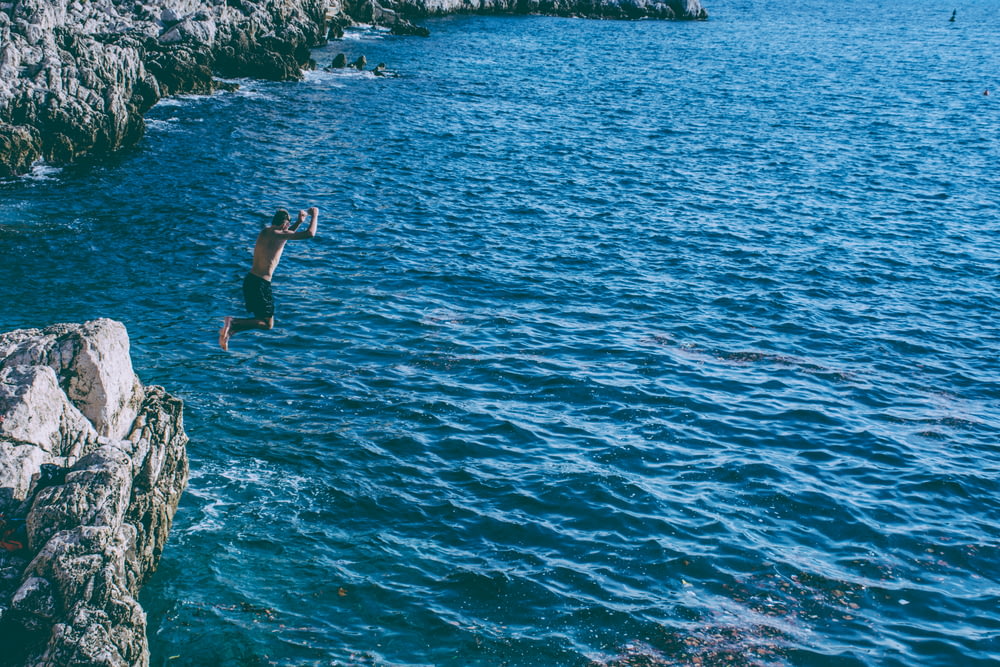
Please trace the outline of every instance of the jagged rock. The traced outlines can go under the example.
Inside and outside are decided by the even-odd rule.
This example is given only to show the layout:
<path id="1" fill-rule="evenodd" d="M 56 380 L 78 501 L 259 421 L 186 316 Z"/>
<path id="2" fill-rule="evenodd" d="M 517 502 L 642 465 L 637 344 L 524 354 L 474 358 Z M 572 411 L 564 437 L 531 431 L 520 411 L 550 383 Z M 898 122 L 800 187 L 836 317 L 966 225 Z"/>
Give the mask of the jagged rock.
<path id="1" fill-rule="evenodd" d="M 424 37 L 429 37 L 430 31 L 425 27 L 416 25 L 404 19 L 399 18 L 391 24 L 390 33 L 394 35 L 408 36 L 409 35 Z"/>
<path id="2" fill-rule="evenodd" d="M 185 92 L 203 94 L 211 93 L 216 87 L 212 69 L 213 55 L 205 48 L 200 48 L 194 44 L 169 50 L 150 50 L 147 54 L 146 69 L 156 80 L 160 94 L 164 96 Z"/>
<path id="3" fill-rule="evenodd" d="M 86 418 L 70 401 L 60 386 L 54 370 L 46 366 L 11 365 L 0 369 L 0 434 L 12 440 L 33 444 L 46 453 L 58 456 L 78 455 L 82 444 L 96 440 L 97 432 Z"/>
<path id="4" fill-rule="evenodd" d="M 5 490 L 4 499 L 8 501 L 9 507 L 14 507 L 18 503 L 10 501 L 20 501 L 24 499 L 31 487 L 31 477 L 45 464 L 55 464 L 62 465 L 64 460 L 53 456 L 40 447 L 16 443 L 0 438 L 0 488 Z"/>
<path id="5" fill-rule="evenodd" d="M 327 17 L 329 21 L 327 39 L 341 39 L 344 35 L 344 29 L 354 23 L 351 18 L 342 13 L 342 8 L 338 8 L 339 15 L 328 13 Z"/>
<path id="6" fill-rule="evenodd" d="M 270 80 L 283 80 L 301 78 L 302 74 L 302 68 L 299 63 L 292 55 L 273 52 L 238 52 L 228 48 L 218 55 L 216 62 L 216 70 L 223 76 L 227 77 L 248 76 L 254 78 Z"/>
<path id="7" fill-rule="evenodd" d="M 86 154 L 115 150 L 138 140 L 144 130 L 143 114 L 163 95 L 191 92 L 206 93 L 216 89 L 213 74 L 281 79 L 302 77 L 301 67 L 309 64 L 309 48 L 326 39 L 326 0 L 230 0 L 216 3 L 203 0 L 154 0 L 149 4 L 119 2 L 63 2 L 56 0 L 20 0 L 12 5 L 0 3 L 0 177 L 23 173 L 40 157 L 56 164 L 71 162 Z"/>
<path id="8" fill-rule="evenodd" d="M 702 20 L 707 18 L 707 13 L 698 0 L 385 0 L 380 3 L 409 18 L 432 15 L 466 12 L 510 13 L 521 14 L 547 14 L 601 18 L 650 18 L 684 20 Z"/>
<path id="9" fill-rule="evenodd" d="M 127 332 L 121 323 L 106 319 L 98 319 L 81 325 L 63 324 L 54 325 L 43 330 L 32 329 L 15 331 L 0 336 L 0 368 L 9 369 L 19 366 L 39 366 L 51 368 L 68 397 L 91 422 L 99 435 L 122 439 L 130 430 L 143 397 L 141 384 L 132 369 Z"/>
<path id="10" fill-rule="evenodd" d="M 6 521 L 24 518 L 26 549 L 0 553 L 0 635 L 5 639 L 0 664 L 44 666 L 85 665 L 148 665 L 145 615 L 135 598 L 158 564 L 188 473 L 181 403 L 159 387 L 142 387 L 132 370 L 127 333 L 120 322 L 97 320 L 80 325 L 57 325 L 41 330 L 22 330 L 0 335 L 0 487 L 0 511 Z M 65 475 L 41 475 L 45 463 L 66 466 Z"/>
<path id="11" fill-rule="evenodd" d="M 347 67 L 347 59 L 346 54 L 342 53 L 338 53 L 334 58 L 331 63 L 330 67 L 333 69 L 342 69 Z"/>
<path id="12" fill-rule="evenodd" d="M 19 0 L 14 3 L 0 3 L 0 177 L 24 173 L 41 157 L 56 165 L 71 162 L 87 154 L 113 151 L 137 141 L 145 130 L 143 114 L 165 95 L 212 92 L 220 85 L 215 76 L 281 80 L 302 78 L 302 68 L 314 67 L 308 50 L 329 38 L 343 37 L 343 27 L 359 22 L 381 25 L 398 35 L 429 35 L 428 29 L 414 24 L 415 19 L 451 13 L 538 14 L 608 18 L 706 19 L 708 15 L 698 0 L 224 0 L 155 0 L 85 2 L 54 0 Z"/>
<path id="13" fill-rule="evenodd" d="M 457 13 L 508 14 L 537 14 L 605 19 L 632 19 L 649 18 L 673 20 L 705 20 L 709 16 L 699 0 L 348 0 L 345 4 L 345 12 L 356 20 L 389 27 L 392 34 L 427 36 L 428 32 L 425 28 L 412 24 L 413 20 L 433 16 Z"/>
<path id="14" fill-rule="evenodd" d="M 0 160 L 0 177 L 6 177 L 27 172 L 32 164 L 41 153 L 41 140 L 38 132 L 35 128 L 22 125 L 16 125 L 0 122 L 0 155 L 6 156 Z M 12 76 L 0 65 L 0 80 Z M 8 53 L 10 49 L 4 49 L 3 53 Z"/>

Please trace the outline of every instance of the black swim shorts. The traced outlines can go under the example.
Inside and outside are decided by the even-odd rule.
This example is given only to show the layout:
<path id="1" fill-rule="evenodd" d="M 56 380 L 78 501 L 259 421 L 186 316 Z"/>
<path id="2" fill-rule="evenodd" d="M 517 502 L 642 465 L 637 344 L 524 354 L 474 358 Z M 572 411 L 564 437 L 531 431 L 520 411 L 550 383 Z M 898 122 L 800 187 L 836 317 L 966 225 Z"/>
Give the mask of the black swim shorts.
<path id="1" fill-rule="evenodd" d="M 243 282 L 243 290 L 246 308 L 250 312 L 258 319 L 266 320 L 274 316 L 274 305 L 270 281 L 265 280 L 252 273 L 248 273 Z"/>

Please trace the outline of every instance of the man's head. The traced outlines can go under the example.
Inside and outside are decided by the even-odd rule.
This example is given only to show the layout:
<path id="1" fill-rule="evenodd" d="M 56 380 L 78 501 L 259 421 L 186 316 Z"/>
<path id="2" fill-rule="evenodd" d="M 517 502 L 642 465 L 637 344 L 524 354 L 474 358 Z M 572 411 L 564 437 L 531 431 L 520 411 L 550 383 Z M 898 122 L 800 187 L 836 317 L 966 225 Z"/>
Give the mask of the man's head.
<path id="1" fill-rule="evenodd" d="M 288 211 L 284 209 L 278 209 L 272 219 L 271 227 L 282 228 L 287 227 L 290 223 L 290 215 Z"/>

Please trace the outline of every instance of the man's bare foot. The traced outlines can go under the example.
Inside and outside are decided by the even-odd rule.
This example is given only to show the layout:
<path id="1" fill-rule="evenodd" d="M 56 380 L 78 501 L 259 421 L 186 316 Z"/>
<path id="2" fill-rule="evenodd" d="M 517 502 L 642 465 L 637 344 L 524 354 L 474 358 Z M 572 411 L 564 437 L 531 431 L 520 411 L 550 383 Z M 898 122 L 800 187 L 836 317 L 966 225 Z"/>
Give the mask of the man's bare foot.
<path id="1" fill-rule="evenodd" d="M 221 349 L 228 352 L 228 345 L 231 334 L 231 325 L 232 317 L 226 316 L 228 317 L 224 317 L 224 324 L 219 333 L 219 342 Z"/>

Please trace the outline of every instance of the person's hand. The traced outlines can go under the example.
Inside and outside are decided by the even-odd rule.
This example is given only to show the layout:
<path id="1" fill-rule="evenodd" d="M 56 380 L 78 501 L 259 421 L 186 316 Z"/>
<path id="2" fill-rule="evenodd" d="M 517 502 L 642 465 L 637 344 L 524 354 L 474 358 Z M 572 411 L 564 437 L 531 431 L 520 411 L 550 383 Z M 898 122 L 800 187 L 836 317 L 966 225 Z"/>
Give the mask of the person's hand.
<path id="1" fill-rule="evenodd" d="M 300 222 L 304 221 L 304 220 L 306 216 L 306 211 L 304 210 L 300 210 L 298 214 L 298 221 Z"/>
<path id="2" fill-rule="evenodd" d="M 312 215 L 314 215 L 318 214 L 318 208 L 314 206 L 308 209 L 308 213 Z"/>

